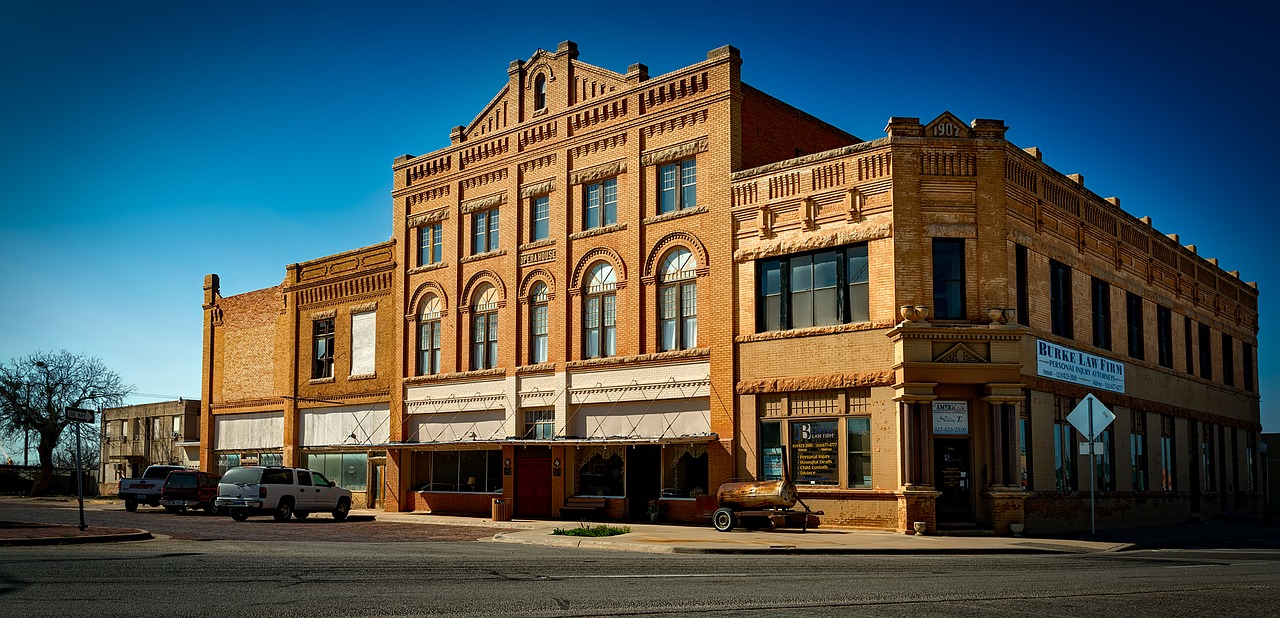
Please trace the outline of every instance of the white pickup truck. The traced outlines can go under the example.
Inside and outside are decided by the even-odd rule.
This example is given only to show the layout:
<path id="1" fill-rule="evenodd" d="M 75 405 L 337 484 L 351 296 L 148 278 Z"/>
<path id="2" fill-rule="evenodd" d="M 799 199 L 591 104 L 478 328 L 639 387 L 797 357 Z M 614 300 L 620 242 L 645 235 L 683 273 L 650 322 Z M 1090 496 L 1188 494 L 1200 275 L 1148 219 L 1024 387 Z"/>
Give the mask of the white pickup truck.
<path id="1" fill-rule="evenodd" d="M 147 504 L 154 507 L 160 506 L 161 494 L 165 481 L 170 472 L 177 470 L 189 470 L 183 466 L 161 465 L 155 465 L 147 467 L 141 478 L 123 479 L 119 481 L 118 496 L 124 500 L 126 511 L 135 512 L 139 504 Z"/>

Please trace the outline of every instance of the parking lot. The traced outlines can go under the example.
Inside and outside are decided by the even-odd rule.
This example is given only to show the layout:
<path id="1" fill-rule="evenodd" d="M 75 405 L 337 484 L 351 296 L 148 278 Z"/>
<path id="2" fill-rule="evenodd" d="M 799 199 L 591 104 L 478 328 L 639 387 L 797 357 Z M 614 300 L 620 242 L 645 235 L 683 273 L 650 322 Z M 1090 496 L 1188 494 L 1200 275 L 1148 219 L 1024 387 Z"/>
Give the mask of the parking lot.
<path id="1" fill-rule="evenodd" d="M 228 516 L 214 516 L 195 511 L 175 515 L 160 508 L 140 506 L 136 512 L 127 512 L 122 502 L 113 500 L 94 500 L 85 502 L 85 523 L 90 528 L 137 528 L 149 531 L 155 536 L 186 540 L 306 541 L 326 540 L 352 542 L 450 542 L 488 539 L 509 529 L 484 526 L 466 526 L 387 522 L 377 521 L 377 511 L 355 509 L 347 521 L 337 522 L 327 514 L 317 513 L 305 520 L 275 521 L 270 515 L 253 517 L 243 522 L 234 521 Z M 80 522 L 76 501 L 0 497 L 0 520 L 76 525 Z"/>

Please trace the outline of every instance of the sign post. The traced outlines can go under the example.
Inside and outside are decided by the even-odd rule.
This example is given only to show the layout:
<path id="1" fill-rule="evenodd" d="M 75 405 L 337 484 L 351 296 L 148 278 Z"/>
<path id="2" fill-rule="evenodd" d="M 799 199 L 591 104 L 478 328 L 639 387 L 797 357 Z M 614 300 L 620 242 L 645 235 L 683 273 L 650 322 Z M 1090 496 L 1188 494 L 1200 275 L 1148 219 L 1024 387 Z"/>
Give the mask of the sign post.
<path id="1" fill-rule="evenodd" d="M 1097 436 L 1115 419 L 1115 415 L 1090 393 L 1079 403 L 1066 418 L 1075 428 L 1086 436 L 1088 443 L 1090 478 L 1091 537 L 1096 536 L 1096 460 L 1098 443 Z M 1080 450 L 1084 451 L 1084 444 Z"/>
<path id="2" fill-rule="evenodd" d="M 70 407 L 66 407 L 64 413 L 67 420 L 75 424 L 76 448 L 75 455 L 77 471 L 76 476 L 77 493 L 79 508 L 79 529 L 83 532 L 87 527 L 84 519 L 83 498 L 83 474 L 81 456 L 81 433 L 80 428 L 81 424 L 94 421 L 94 410 Z"/>

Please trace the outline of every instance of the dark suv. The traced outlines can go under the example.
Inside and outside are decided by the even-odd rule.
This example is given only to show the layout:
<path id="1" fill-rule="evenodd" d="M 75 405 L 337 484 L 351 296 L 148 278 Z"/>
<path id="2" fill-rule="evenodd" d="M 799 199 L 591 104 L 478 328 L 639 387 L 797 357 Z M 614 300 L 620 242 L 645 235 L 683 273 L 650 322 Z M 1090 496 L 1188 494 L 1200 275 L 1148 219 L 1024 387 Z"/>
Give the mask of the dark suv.
<path id="1" fill-rule="evenodd" d="M 218 493 L 218 484 L 221 476 L 209 474 L 205 472 L 193 470 L 178 470 L 169 473 L 162 488 L 160 503 L 169 512 L 181 513 L 189 509 L 202 509 L 208 514 L 215 514 L 217 510 L 214 503 Z"/>

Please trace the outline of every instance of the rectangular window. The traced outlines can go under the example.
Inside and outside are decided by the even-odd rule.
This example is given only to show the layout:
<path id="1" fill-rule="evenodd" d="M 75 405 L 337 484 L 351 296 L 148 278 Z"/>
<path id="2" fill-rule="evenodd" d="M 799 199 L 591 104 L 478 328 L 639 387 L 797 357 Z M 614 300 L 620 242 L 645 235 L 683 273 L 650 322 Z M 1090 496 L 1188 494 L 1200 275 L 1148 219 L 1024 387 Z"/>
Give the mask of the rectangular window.
<path id="1" fill-rule="evenodd" d="M 1172 314 L 1169 308 L 1161 306 L 1157 306 L 1157 326 L 1158 360 L 1160 366 L 1172 369 L 1173 365 L 1172 330 Z"/>
<path id="2" fill-rule="evenodd" d="M 1061 492 L 1075 490 L 1075 475 L 1073 469 L 1073 450 L 1075 446 L 1074 429 L 1070 424 L 1064 421 L 1054 421 L 1054 442 L 1055 488 Z"/>
<path id="3" fill-rule="evenodd" d="M 1235 386 L 1234 358 L 1234 346 L 1232 337 L 1226 333 L 1221 333 L 1223 384 L 1227 386 Z"/>
<path id="4" fill-rule="evenodd" d="M 794 482 L 798 485 L 838 485 L 838 437 L 836 420 L 805 420 L 789 422 L 791 461 Z"/>
<path id="5" fill-rule="evenodd" d="M 1027 248 L 1022 245 L 1015 245 L 1016 308 L 1017 316 L 1017 323 L 1026 326 L 1030 325 L 1029 316 L 1028 269 L 1028 261 Z"/>
<path id="6" fill-rule="evenodd" d="M 1149 491 L 1147 473 L 1147 459 L 1145 445 L 1145 414 L 1136 411 L 1133 415 L 1135 419 L 1130 436 L 1130 457 L 1131 479 L 1133 490 L 1138 491 Z"/>
<path id="7" fill-rule="evenodd" d="M 1186 372 L 1194 376 L 1194 356 L 1193 349 L 1192 322 L 1190 317 L 1184 317 L 1184 336 L 1185 360 Z"/>
<path id="8" fill-rule="evenodd" d="M 1207 380 L 1211 380 L 1213 375 L 1211 360 L 1211 332 L 1209 326 L 1200 323 L 1198 332 L 1198 336 L 1200 372 L 1200 377 Z"/>
<path id="9" fill-rule="evenodd" d="M 932 243 L 933 288 L 934 314 L 938 319 L 963 319 L 965 315 L 965 288 L 964 239 L 948 238 L 933 238 Z"/>
<path id="10" fill-rule="evenodd" d="M 1250 392 L 1254 392 L 1254 358 L 1253 345 L 1242 342 L 1242 357 L 1243 383 L 1245 391 Z"/>
<path id="11" fill-rule="evenodd" d="M 696 206 L 696 162 L 693 158 L 683 161 L 661 166 L 659 170 L 659 213 L 667 213 Z"/>
<path id="12" fill-rule="evenodd" d="M 525 426 L 524 439 L 530 439 L 549 440 L 554 438 L 554 410 L 535 410 L 525 412 Z"/>
<path id="13" fill-rule="evenodd" d="M 423 467 L 428 470 L 427 481 L 414 489 L 417 491 L 456 492 L 478 492 L 497 493 L 502 491 L 502 451 L 435 451 L 420 454 Z"/>
<path id="14" fill-rule="evenodd" d="M 684 283 L 659 287 L 659 328 L 660 350 L 666 351 L 696 347 L 697 337 L 696 304 L 696 283 Z"/>
<path id="15" fill-rule="evenodd" d="M 758 326 L 759 332 L 867 321 L 869 312 L 866 243 L 807 253 L 760 261 L 758 265 Z"/>
<path id="16" fill-rule="evenodd" d="M 1128 353 L 1130 357 L 1140 360 L 1144 359 L 1145 341 L 1143 331 L 1143 302 L 1141 297 L 1132 293 L 1126 293 L 1126 312 L 1128 343 Z"/>
<path id="17" fill-rule="evenodd" d="M 545 195 L 534 197 L 531 202 L 531 218 L 530 241 L 542 240 L 549 237 L 549 197 Z"/>
<path id="18" fill-rule="evenodd" d="M 1202 467 L 1201 487 L 1203 491 L 1215 491 L 1216 488 L 1214 470 L 1214 447 L 1213 430 L 1212 426 L 1205 424 L 1203 427 L 1203 435 L 1201 445 Z"/>
<path id="19" fill-rule="evenodd" d="M 473 241 L 472 254 L 479 254 L 499 249 L 500 209 L 494 208 L 492 209 L 473 213 Z"/>
<path id="20" fill-rule="evenodd" d="M 871 442 L 870 417 L 851 417 L 846 419 L 848 452 L 848 486 L 852 488 L 869 489 L 873 487 L 872 481 L 871 456 L 872 449 Z"/>
<path id="21" fill-rule="evenodd" d="M 324 320 L 314 320 L 313 325 L 313 354 L 312 379 L 329 378 L 333 377 L 333 366 L 334 320 L 329 318 Z"/>
<path id="22" fill-rule="evenodd" d="M 1051 259 L 1050 264 L 1050 298 L 1051 320 L 1051 332 L 1055 335 L 1067 338 L 1073 338 L 1073 326 L 1071 284 L 1071 269 L 1063 264 Z"/>
<path id="23" fill-rule="evenodd" d="M 1096 278 L 1092 278 L 1091 293 L 1092 314 L 1093 346 L 1107 350 L 1111 350 L 1111 324 L 1110 287 L 1108 283 Z"/>
<path id="24" fill-rule="evenodd" d="M 440 354 L 441 350 L 440 321 L 435 320 L 419 322 L 418 343 L 418 356 L 417 375 L 428 375 L 440 373 Z"/>
<path id="25" fill-rule="evenodd" d="M 418 229 L 419 237 L 418 266 L 439 263 L 442 259 L 442 248 L 443 236 L 441 223 L 422 225 Z"/>
<path id="26" fill-rule="evenodd" d="M 1254 491 L 1257 486 L 1257 469 L 1255 453 L 1256 451 L 1254 434 L 1250 433 L 1248 436 L 1245 452 L 1245 461 L 1246 467 L 1245 482 L 1246 484 L 1243 490 L 1247 492 Z"/>
<path id="27" fill-rule="evenodd" d="M 761 452 L 761 472 L 760 479 L 765 480 L 783 480 L 782 460 L 781 423 L 776 421 L 761 422 L 760 436 Z"/>
<path id="28" fill-rule="evenodd" d="M 471 366 L 473 370 L 493 368 L 497 367 L 498 321 L 498 314 L 494 312 L 473 315 L 472 334 L 472 351 Z"/>
<path id="29" fill-rule="evenodd" d="M 1031 433 L 1030 418 L 1025 412 L 1018 419 L 1019 468 L 1020 482 L 1021 487 L 1025 490 L 1034 490 L 1030 481 L 1033 477 L 1031 469 L 1030 438 Z"/>
<path id="30" fill-rule="evenodd" d="M 532 341 L 530 362 L 535 364 L 547 362 L 548 354 L 548 306 L 543 304 L 533 306 L 531 325 L 531 337 Z"/>
<path id="31" fill-rule="evenodd" d="M 611 225 L 617 222 L 617 178 L 606 180 L 602 182 L 586 185 L 585 190 L 584 229 L 591 229 Z"/>
<path id="32" fill-rule="evenodd" d="M 376 312 L 372 311 L 351 314 L 351 375 L 370 375 L 375 373 L 376 345 Z"/>
<path id="33" fill-rule="evenodd" d="M 1116 487 L 1115 473 L 1116 469 L 1114 453 L 1114 433 L 1111 427 L 1098 433 L 1098 441 L 1101 445 L 1102 451 L 1100 457 L 1095 449 L 1094 464 L 1096 468 L 1095 477 L 1098 491 L 1114 491 Z"/>
<path id="34" fill-rule="evenodd" d="M 1176 487 L 1175 444 L 1174 433 L 1175 422 L 1173 416 L 1161 415 L 1161 424 L 1160 455 L 1161 491 L 1175 491 Z"/>

